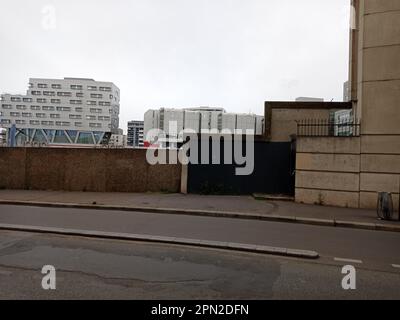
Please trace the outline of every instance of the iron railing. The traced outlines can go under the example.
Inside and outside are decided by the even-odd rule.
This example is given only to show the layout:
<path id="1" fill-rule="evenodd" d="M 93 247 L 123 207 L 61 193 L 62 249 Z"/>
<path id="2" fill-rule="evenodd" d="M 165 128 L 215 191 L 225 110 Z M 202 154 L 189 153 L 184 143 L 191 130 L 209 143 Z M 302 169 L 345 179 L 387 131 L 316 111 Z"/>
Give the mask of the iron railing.
<path id="1" fill-rule="evenodd" d="M 360 121 L 334 121 L 327 119 L 308 119 L 297 121 L 297 136 L 302 137 L 360 137 Z"/>

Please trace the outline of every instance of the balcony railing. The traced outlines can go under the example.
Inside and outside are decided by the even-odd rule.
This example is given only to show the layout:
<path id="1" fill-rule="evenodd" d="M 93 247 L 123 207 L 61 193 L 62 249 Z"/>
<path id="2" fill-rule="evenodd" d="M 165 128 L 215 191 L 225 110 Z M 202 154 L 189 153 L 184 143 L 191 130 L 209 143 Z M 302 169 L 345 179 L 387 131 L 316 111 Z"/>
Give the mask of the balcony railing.
<path id="1" fill-rule="evenodd" d="M 336 121 L 336 122 L 326 119 L 309 119 L 297 121 L 297 136 L 302 137 L 360 137 L 360 121 Z"/>

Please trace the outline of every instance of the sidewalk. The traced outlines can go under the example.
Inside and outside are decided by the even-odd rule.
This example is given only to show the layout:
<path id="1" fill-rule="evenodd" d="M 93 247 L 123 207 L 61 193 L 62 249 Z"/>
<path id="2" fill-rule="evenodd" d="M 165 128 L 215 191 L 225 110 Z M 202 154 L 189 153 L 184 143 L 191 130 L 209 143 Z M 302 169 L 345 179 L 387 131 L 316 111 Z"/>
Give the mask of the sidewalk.
<path id="1" fill-rule="evenodd" d="M 174 214 L 187 214 L 230 217 L 234 218 L 267 220 L 276 221 L 352 228 L 400 232 L 400 222 L 394 221 L 390 222 L 377 220 L 375 210 L 352 209 L 300 204 L 292 202 L 256 200 L 250 196 L 213 196 L 170 194 L 159 194 L 147 193 L 143 194 L 115 193 L 69 192 L 13 190 L 0 190 L 0 204 L 15 204 L 47 206 L 65 206 L 99 209 L 111 209 L 133 211 L 144 211 Z"/>

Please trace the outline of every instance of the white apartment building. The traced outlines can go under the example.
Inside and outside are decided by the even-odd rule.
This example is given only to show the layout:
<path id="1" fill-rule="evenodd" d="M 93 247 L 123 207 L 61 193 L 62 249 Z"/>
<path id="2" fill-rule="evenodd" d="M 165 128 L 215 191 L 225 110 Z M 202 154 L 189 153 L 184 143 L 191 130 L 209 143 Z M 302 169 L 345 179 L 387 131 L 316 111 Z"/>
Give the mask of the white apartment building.
<path id="1" fill-rule="evenodd" d="M 225 130 L 229 130 L 233 134 L 247 134 L 249 129 L 254 135 L 263 135 L 264 117 L 251 114 L 240 114 L 228 113 L 222 108 L 201 107 L 199 108 L 173 109 L 167 109 L 163 108 L 158 110 L 150 110 L 145 113 L 144 120 L 144 132 L 145 146 L 156 145 L 163 147 L 177 148 L 183 141 L 183 133 L 189 131 L 199 133 L 221 133 Z M 160 139 L 155 130 L 160 129 L 165 133 L 165 137 Z"/>
<path id="2" fill-rule="evenodd" d="M 7 130 L 3 128 L 0 127 L 0 146 L 5 146 L 7 143 Z"/>
<path id="3" fill-rule="evenodd" d="M 144 121 L 133 120 L 128 122 L 127 133 L 127 143 L 128 147 L 140 148 L 144 147 L 144 141 L 143 137 L 144 127 Z"/>
<path id="4" fill-rule="evenodd" d="M 5 94 L 1 95 L 0 114 L 0 126 L 9 129 L 15 124 L 16 130 L 16 142 L 18 146 L 36 143 L 43 145 L 69 145 L 73 144 L 96 145 L 101 144 L 104 139 L 108 141 L 112 133 L 117 133 L 119 125 L 120 97 L 120 92 L 117 86 L 110 82 L 98 82 L 92 79 L 73 78 L 55 79 L 43 79 L 35 78 L 29 80 L 29 88 L 26 95 L 15 95 Z"/>
<path id="5" fill-rule="evenodd" d="M 112 134 L 110 140 L 108 144 L 109 146 L 125 148 L 127 145 L 127 135 L 121 134 Z"/>

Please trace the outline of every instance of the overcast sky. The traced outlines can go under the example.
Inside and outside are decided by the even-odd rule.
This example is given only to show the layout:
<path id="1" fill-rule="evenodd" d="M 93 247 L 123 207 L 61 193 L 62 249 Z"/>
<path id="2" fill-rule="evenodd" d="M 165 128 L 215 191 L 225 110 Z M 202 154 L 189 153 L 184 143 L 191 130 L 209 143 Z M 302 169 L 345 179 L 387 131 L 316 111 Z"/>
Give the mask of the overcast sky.
<path id="1" fill-rule="evenodd" d="M 121 128 L 126 129 L 126 121 L 134 119 L 142 119 L 146 109 L 164 107 L 220 106 L 231 112 L 249 112 L 263 114 L 264 100 L 292 100 L 299 96 L 321 97 L 330 100 L 341 101 L 343 97 L 343 82 L 347 80 L 348 68 L 348 46 L 350 6 L 350 0 L 125 0 L 0 0 L 0 93 L 26 93 L 29 77 L 55 78 L 72 77 L 82 77 L 114 82 L 121 90 Z"/>

